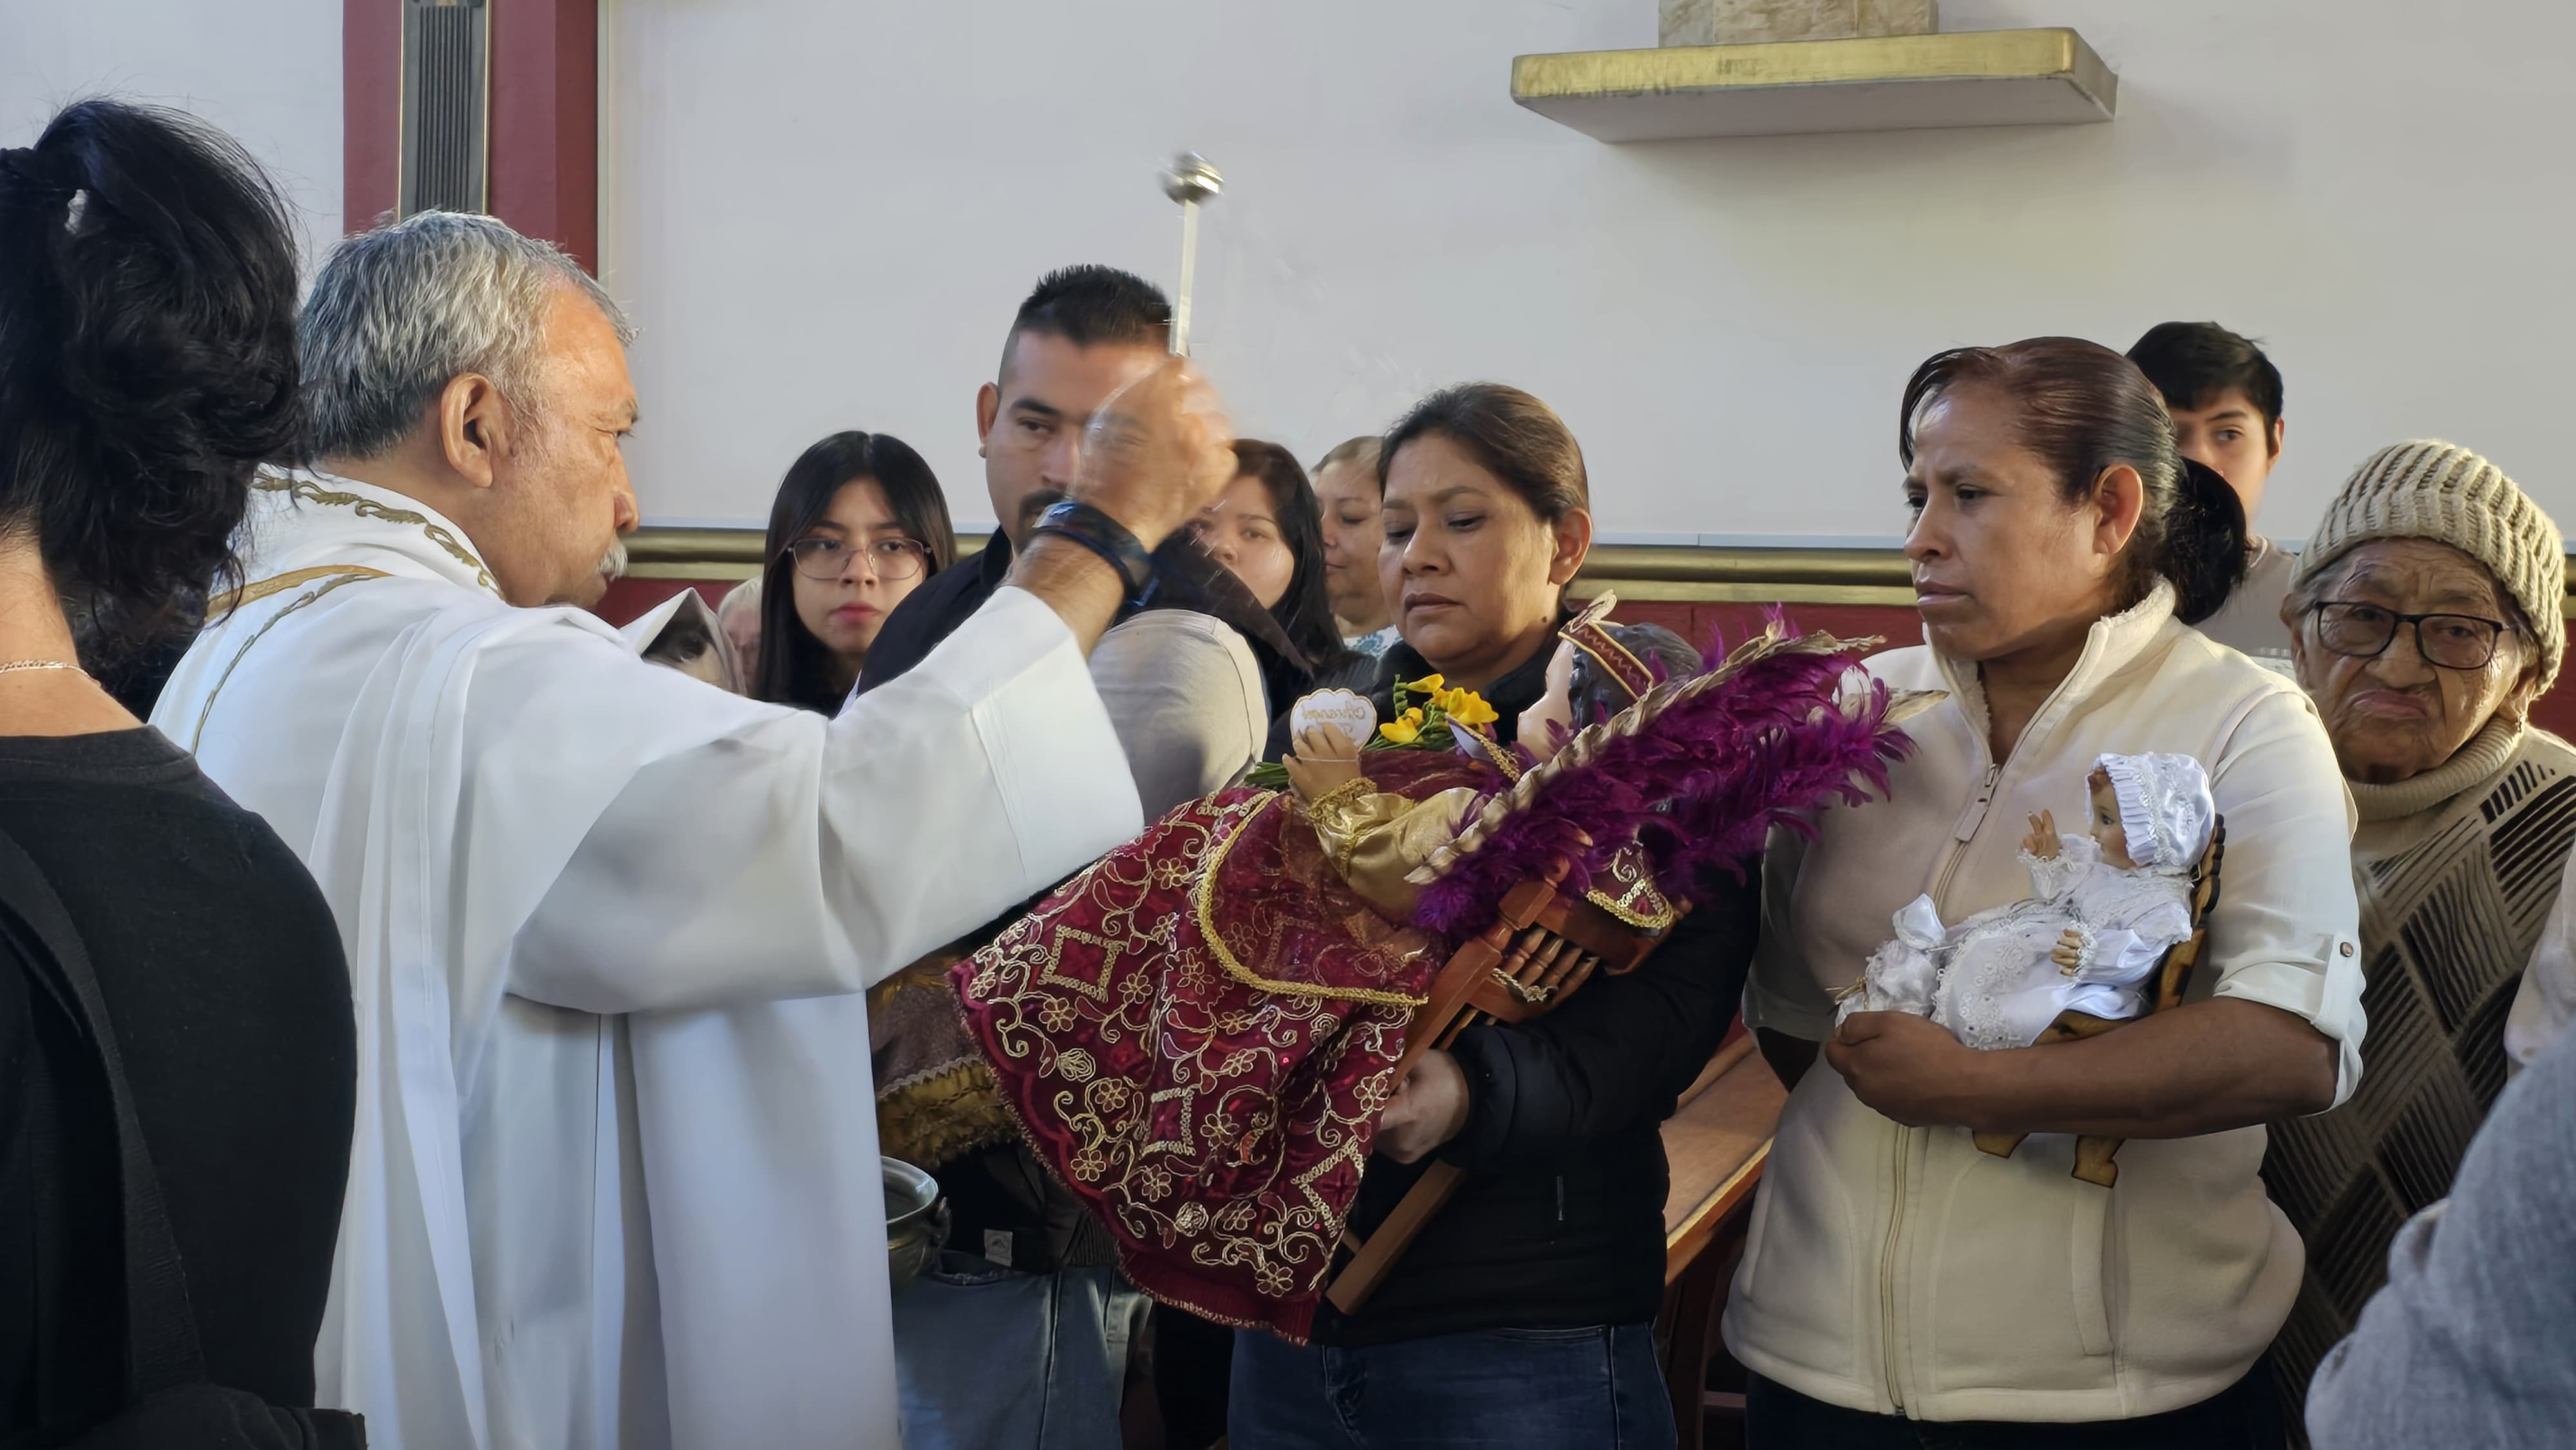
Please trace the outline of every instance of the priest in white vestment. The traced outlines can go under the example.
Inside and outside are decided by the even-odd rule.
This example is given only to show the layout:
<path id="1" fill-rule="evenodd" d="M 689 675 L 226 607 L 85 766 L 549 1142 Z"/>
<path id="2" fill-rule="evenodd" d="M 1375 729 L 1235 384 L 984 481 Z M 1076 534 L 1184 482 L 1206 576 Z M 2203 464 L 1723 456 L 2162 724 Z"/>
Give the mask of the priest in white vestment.
<path id="1" fill-rule="evenodd" d="M 1083 658 L 1129 587 L 1120 562 L 1214 498 L 1232 467 L 1211 395 L 1177 366 L 1133 390 L 1067 515 L 988 605 L 914 671 L 833 719 L 748 701 L 639 660 L 615 630 L 578 608 L 604 590 L 603 562 L 637 514 L 616 450 L 635 413 L 616 308 L 565 258 L 491 220 L 428 213 L 345 243 L 318 276 L 303 325 L 316 468 L 262 479 L 245 530 L 245 586 L 217 611 L 162 696 L 153 721 L 304 857 L 340 919 L 352 971 L 362 1061 L 355 1148 L 318 1368 L 320 1401 L 362 1411 L 376 1447 L 892 1447 L 897 1441 L 880 1171 L 861 988 L 1076 869 L 1140 827 L 1136 790 Z"/>

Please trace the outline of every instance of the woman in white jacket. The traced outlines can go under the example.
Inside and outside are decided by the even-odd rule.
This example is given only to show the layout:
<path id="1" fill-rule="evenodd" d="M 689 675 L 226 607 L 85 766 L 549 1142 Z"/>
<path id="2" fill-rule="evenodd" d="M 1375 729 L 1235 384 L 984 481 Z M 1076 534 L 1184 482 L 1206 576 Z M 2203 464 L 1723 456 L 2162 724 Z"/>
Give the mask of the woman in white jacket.
<path id="1" fill-rule="evenodd" d="M 2146 1447 L 2279 1444 L 2280 1409 L 2260 1361 L 2300 1283 L 2303 1249 L 2258 1180 L 2266 1123 L 2326 1109 L 2352 1091 L 2363 1029 L 2348 802 L 2329 742 L 2308 700 L 2288 682 L 2188 627 L 2218 608 L 2242 573 L 2244 519 L 2221 479 L 2177 456 L 2170 420 L 2153 387 L 2118 353 L 2068 338 L 1936 355 L 1907 386 L 1900 429 L 1915 585 L 1928 643 L 1871 660 L 1877 678 L 1950 696 L 1908 725 L 1919 749 L 1896 769 L 1890 800 L 1824 812 L 1811 843 L 1782 837 L 1766 864 L 1766 918 L 1745 1013 L 1792 1093 L 1780 1123 L 1724 1326 L 1728 1345 L 1753 1373 L 1749 1429 L 1754 1446 L 1916 1446 L 1918 1421 L 1946 1422 L 1943 1445 L 2031 1445 L 2036 1424 L 2090 1425 L 2080 1443 Z M 2228 835 L 2221 896 L 2186 1004 L 2081 1042 L 1979 1053 L 1920 1016 L 1858 1012 L 1836 1030 L 1831 995 L 1854 980 L 1898 909 L 1923 892 L 1950 921 L 2027 894 L 2016 852 L 2031 814 L 2078 810 L 2099 754 L 2187 753 L 2206 765 Z M 2075 1134 L 2125 1137 L 2115 1188 L 2070 1176 Z M 2009 1159 L 1978 1152 L 1973 1131 L 2035 1134 Z"/>

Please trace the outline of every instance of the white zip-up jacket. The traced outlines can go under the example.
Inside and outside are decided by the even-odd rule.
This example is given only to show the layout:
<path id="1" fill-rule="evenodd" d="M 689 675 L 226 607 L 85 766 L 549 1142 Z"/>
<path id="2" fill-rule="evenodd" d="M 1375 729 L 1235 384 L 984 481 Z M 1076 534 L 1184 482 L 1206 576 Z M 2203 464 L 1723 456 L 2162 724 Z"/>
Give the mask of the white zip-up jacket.
<path id="1" fill-rule="evenodd" d="M 2153 1415 L 2208 1399 L 2244 1376 L 2280 1328 L 2302 1279 L 2303 1246 L 2262 1188 L 2263 1128 L 2125 1144 L 2114 1189 L 2072 1178 L 2072 1136 L 2035 1134 L 2008 1160 L 1979 1152 L 1965 1128 L 1906 1129 L 1862 1104 L 1821 1057 L 1791 1094 L 1777 1129 L 1724 1324 L 1725 1342 L 1748 1368 L 1808 1397 L 1852 1409 L 1931 1420 L 2096 1421 Z M 2227 834 L 2219 898 L 2190 998 L 2241 997 L 2296 1013 L 2339 1044 L 2338 1104 L 2358 1080 L 2363 1029 L 2349 798 L 2315 709 L 2295 685 L 2174 620 L 2169 587 L 2093 627 L 2082 657 L 2000 764 L 1991 759 L 1977 671 L 1918 646 L 1877 656 L 1868 669 L 1892 687 L 1945 689 L 1951 696 L 1907 724 L 1918 749 L 1894 770 L 1890 799 L 1823 811 L 1811 845 L 1779 832 L 1766 864 L 1766 918 L 1745 1006 L 1750 1023 L 1819 1042 L 1832 1031 L 1830 993 L 1855 979 L 1905 903 L 1928 891 L 1945 922 L 2026 897 L 2030 882 L 2016 855 L 2034 811 L 2081 819 L 2091 764 L 2100 753 L 2185 752 L 2206 764 Z"/>

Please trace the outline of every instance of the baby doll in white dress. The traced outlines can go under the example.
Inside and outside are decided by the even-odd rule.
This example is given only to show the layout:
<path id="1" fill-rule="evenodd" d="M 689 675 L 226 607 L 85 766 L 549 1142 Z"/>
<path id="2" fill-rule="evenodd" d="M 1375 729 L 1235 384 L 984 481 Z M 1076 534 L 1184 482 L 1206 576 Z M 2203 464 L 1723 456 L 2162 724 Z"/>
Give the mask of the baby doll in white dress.
<path id="1" fill-rule="evenodd" d="M 1858 990 L 1844 998 L 1842 1016 L 1857 1010 L 1893 1010 L 1928 1015 L 1973 1048 L 2028 1047 L 2064 1011 L 2115 1021 L 2141 1014 L 2149 979 L 2166 952 L 2192 935 L 2191 874 L 2208 846 L 2216 810 L 2201 763 L 2179 754 L 2102 755 L 2090 775 L 2090 834 L 2059 836 L 2051 812 L 2033 816 L 2021 858 L 2033 881 L 2032 898 L 1980 913 L 1945 930 L 1928 896 L 1919 897 L 1895 916 L 1895 937 L 1872 955 Z"/>

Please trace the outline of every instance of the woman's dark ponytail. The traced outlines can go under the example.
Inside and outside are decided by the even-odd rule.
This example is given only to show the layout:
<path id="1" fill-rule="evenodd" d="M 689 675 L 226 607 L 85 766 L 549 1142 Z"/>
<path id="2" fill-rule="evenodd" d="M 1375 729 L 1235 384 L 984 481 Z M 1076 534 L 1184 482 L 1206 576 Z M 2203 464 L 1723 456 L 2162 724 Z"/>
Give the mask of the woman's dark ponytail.
<path id="1" fill-rule="evenodd" d="M 0 152 L 0 529 L 34 537 L 95 663 L 193 613 L 210 589 L 236 572 L 230 548 L 257 464 L 292 453 L 300 423 L 296 342 L 297 254 L 286 206 L 252 159 L 232 140 L 180 113 L 92 99 L 60 111 L 32 147 Z"/>
<path id="2" fill-rule="evenodd" d="M 2197 624 L 2217 614 L 2246 575 L 2248 564 L 2248 529 L 2240 497 L 2217 470 L 2184 458 L 2158 550 L 2157 572 L 2172 583 L 2177 593 L 2175 616 L 2186 624 Z"/>

